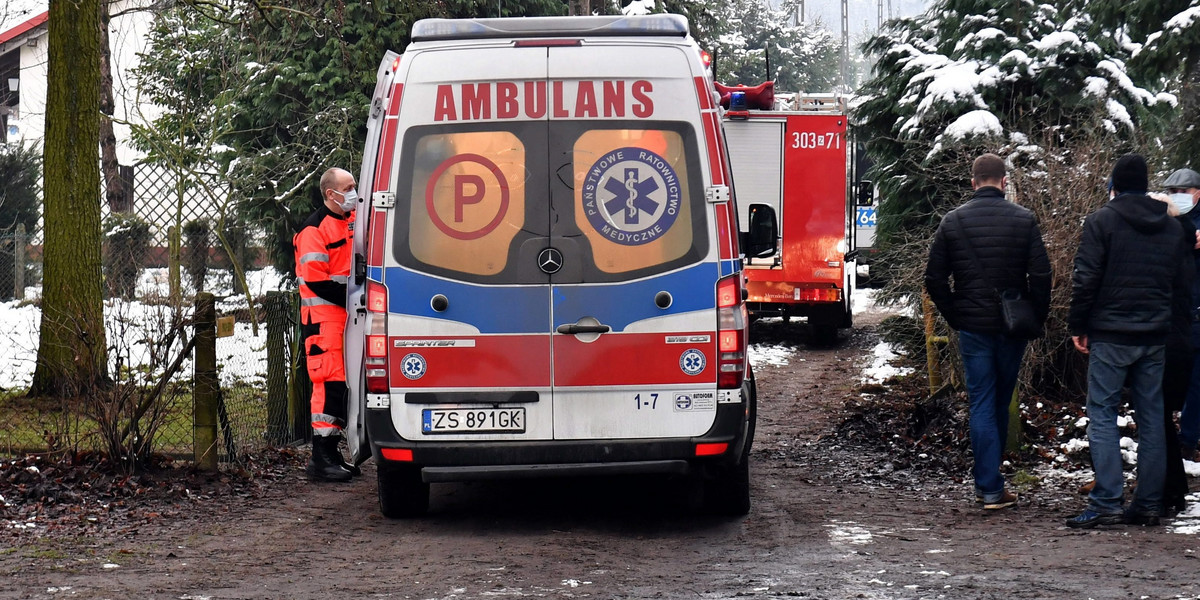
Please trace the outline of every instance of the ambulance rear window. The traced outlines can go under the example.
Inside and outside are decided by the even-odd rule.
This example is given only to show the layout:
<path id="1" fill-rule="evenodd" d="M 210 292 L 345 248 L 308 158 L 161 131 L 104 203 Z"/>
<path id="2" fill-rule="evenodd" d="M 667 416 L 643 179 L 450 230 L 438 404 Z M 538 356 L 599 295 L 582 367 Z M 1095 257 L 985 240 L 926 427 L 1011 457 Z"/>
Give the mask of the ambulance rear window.
<path id="1" fill-rule="evenodd" d="M 592 129 L 584 132 L 576 138 L 572 151 L 574 171 L 575 224 L 588 240 L 595 267 L 606 274 L 633 272 L 672 262 L 689 255 L 694 239 L 689 171 L 683 138 L 678 132 L 658 129 Z"/>
<path id="2" fill-rule="evenodd" d="M 402 142 L 394 224 L 394 257 L 400 264 L 419 271 L 456 280 L 487 284 L 600 283 L 632 280 L 693 264 L 706 256 L 709 246 L 708 225 L 700 175 L 699 146 L 695 132 L 688 123 L 626 120 L 537 121 L 429 124 L 408 129 Z M 539 264 L 538 255 L 549 246 L 562 252 L 562 269 L 550 275 Z"/>

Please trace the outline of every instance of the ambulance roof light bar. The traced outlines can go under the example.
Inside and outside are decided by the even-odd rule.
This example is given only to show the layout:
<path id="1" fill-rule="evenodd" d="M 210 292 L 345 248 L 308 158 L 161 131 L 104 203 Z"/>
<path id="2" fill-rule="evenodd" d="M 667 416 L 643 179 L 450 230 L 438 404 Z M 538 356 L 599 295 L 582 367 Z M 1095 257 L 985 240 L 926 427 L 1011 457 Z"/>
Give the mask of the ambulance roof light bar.
<path id="1" fill-rule="evenodd" d="M 498 38 L 561 37 L 572 36 L 586 37 L 603 36 L 656 36 L 685 37 L 689 32 L 686 17 L 674 14 L 657 14 L 632 16 L 541 17 L 456 19 L 422 19 L 414 24 L 411 31 L 412 42 L 443 40 Z"/>

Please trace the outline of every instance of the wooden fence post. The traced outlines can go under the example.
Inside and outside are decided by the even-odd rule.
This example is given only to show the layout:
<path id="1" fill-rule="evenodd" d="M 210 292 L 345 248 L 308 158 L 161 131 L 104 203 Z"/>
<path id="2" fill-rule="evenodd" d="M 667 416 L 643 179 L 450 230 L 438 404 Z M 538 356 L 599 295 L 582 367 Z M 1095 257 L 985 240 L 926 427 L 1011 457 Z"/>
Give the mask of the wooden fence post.
<path id="1" fill-rule="evenodd" d="M 922 292 L 922 306 L 927 358 L 927 369 L 930 394 L 936 394 L 943 386 L 940 362 L 939 358 L 940 348 L 948 343 L 948 338 L 944 336 L 935 336 L 934 306 L 927 292 Z"/>
<path id="2" fill-rule="evenodd" d="M 195 367 L 194 382 L 194 462 L 197 468 L 213 471 L 218 469 L 218 403 L 219 385 L 216 368 L 216 317 L 214 296 L 210 293 L 198 293 L 196 297 L 194 322 L 196 339 L 194 363 Z"/>
<path id="3" fill-rule="evenodd" d="M 25 227 L 23 223 L 17 223 L 14 241 L 13 259 L 14 261 L 14 298 L 18 301 L 24 300 L 25 292 L 25 287 L 24 278 L 26 265 L 25 264 L 25 254 L 27 239 Z"/>

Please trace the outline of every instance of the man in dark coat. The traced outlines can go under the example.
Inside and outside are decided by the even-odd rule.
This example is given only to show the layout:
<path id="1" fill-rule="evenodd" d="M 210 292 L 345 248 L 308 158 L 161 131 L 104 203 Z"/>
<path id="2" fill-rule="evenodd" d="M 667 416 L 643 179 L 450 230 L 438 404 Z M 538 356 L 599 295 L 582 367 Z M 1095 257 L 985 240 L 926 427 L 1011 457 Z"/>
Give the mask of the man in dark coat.
<path id="1" fill-rule="evenodd" d="M 1148 170 L 1142 156 L 1131 153 L 1118 159 L 1111 176 L 1112 200 L 1085 219 L 1081 241 L 1074 262 L 1073 285 L 1068 324 L 1075 348 L 1089 356 L 1087 405 L 1089 446 L 1096 480 L 1086 510 L 1066 522 L 1069 527 L 1084 528 L 1120 523 L 1158 525 L 1165 472 L 1165 432 L 1163 420 L 1163 381 L 1166 337 L 1172 325 L 1174 289 L 1189 289 L 1192 274 L 1180 224 L 1168 215 L 1166 204 L 1147 196 Z M 1117 419 L 1126 383 L 1138 428 L 1137 468 L 1138 484 L 1129 508 L 1124 509 L 1123 463 Z"/>
<path id="2" fill-rule="evenodd" d="M 1015 504 L 1018 496 L 1007 489 L 1000 468 L 1007 435 L 1009 405 L 1015 388 L 1027 340 L 1005 335 L 998 290 L 1020 290 L 1032 301 L 1037 318 L 1043 323 L 1050 308 L 1051 269 L 1034 213 L 1005 199 L 1006 171 L 1004 160 L 994 154 L 984 154 L 973 162 L 972 173 L 973 198 L 944 217 L 934 237 L 925 273 L 925 285 L 932 300 L 951 327 L 957 330 L 970 404 L 970 435 L 974 459 L 973 472 L 976 496 L 988 510 L 1001 509 Z"/>

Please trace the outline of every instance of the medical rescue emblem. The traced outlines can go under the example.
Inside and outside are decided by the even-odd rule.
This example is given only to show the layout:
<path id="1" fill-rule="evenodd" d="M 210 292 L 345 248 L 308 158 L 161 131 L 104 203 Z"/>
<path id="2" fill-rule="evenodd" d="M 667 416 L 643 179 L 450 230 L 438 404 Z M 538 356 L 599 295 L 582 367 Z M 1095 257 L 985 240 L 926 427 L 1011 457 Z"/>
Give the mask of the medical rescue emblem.
<path id="1" fill-rule="evenodd" d="M 582 190 L 583 208 L 592 227 L 609 240 L 624 245 L 642 245 L 656 240 L 668 231 L 678 217 L 681 199 L 681 185 L 674 170 L 668 162 L 656 153 L 641 148 L 625 147 L 607 153 L 594 163 L 587 173 Z"/>
<path id="2" fill-rule="evenodd" d="M 702 372 L 705 368 L 706 360 L 704 354 L 700 351 L 696 349 L 687 349 L 680 357 L 680 365 L 681 369 L 685 374 L 694 376 Z"/>
<path id="3" fill-rule="evenodd" d="M 415 380 L 421 378 L 426 372 L 426 360 L 419 354 L 415 353 L 411 353 L 404 356 L 401 362 L 402 371 L 405 377 L 411 380 Z"/>

